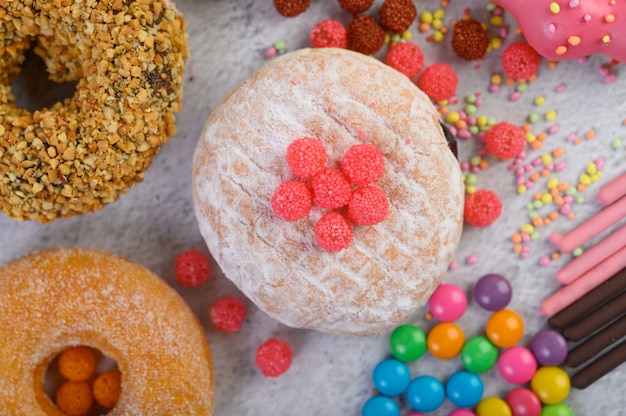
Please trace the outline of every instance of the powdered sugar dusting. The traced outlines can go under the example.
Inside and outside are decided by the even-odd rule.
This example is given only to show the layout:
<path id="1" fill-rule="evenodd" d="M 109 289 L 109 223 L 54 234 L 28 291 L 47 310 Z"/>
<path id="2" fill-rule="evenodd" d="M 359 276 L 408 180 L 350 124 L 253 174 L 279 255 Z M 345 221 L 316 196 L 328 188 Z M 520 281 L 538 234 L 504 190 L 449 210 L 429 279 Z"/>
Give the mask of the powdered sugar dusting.
<path id="1" fill-rule="evenodd" d="M 424 303 L 445 272 L 457 245 L 461 230 L 463 190 L 458 163 L 448 148 L 430 100 L 405 77 L 372 58 L 341 50 L 300 50 L 268 63 L 232 92 L 208 119 L 194 158 L 194 197 L 200 229 L 213 255 L 226 275 L 261 308 L 287 325 L 345 334 L 368 334 L 382 332 L 403 321 Z M 323 141 L 327 149 L 329 166 L 337 168 L 342 156 L 352 145 L 369 142 L 381 150 L 385 158 L 385 171 L 376 184 L 387 193 L 390 204 L 388 218 L 378 225 L 354 228 L 355 238 L 349 249 L 330 254 L 316 245 L 313 230 L 315 223 L 324 212 L 315 207 L 309 216 L 294 223 L 285 222 L 272 212 L 270 198 L 280 183 L 294 178 L 285 160 L 287 146 L 295 139 L 304 136 L 315 137 Z"/>
<path id="2" fill-rule="evenodd" d="M 140 414 L 212 415 L 213 405 L 213 377 L 209 351 L 203 331 L 196 318 L 183 301 L 172 289 L 146 269 L 123 258 L 97 251 L 81 249 L 59 249 L 38 253 L 12 262 L 0 269 L 0 314 L 4 323 L 0 331 L 0 415 L 26 414 L 35 415 L 60 415 L 43 391 L 43 377 L 48 362 L 69 345 L 84 345 L 96 348 L 117 362 L 122 373 L 122 396 L 110 416 Z"/>

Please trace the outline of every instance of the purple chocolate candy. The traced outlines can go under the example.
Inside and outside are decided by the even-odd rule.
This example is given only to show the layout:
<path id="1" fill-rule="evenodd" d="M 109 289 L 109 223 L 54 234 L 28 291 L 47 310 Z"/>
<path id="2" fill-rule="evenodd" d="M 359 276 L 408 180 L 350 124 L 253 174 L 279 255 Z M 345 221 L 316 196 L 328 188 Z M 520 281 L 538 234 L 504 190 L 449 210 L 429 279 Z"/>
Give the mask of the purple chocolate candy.
<path id="1" fill-rule="evenodd" d="M 479 279 L 474 288 L 474 297 L 477 303 L 483 308 L 489 311 L 497 311 L 506 307 L 509 303 L 512 297 L 512 291 L 511 286 L 507 279 L 501 275 L 497 274 L 487 274 Z"/>
<path id="2" fill-rule="evenodd" d="M 564 337 L 558 332 L 549 329 L 538 332 L 533 338 L 531 344 L 531 349 L 537 360 L 540 364 L 548 366 L 557 366 L 563 363 L 567 357 L 568 351 L 567 343 Z"/>

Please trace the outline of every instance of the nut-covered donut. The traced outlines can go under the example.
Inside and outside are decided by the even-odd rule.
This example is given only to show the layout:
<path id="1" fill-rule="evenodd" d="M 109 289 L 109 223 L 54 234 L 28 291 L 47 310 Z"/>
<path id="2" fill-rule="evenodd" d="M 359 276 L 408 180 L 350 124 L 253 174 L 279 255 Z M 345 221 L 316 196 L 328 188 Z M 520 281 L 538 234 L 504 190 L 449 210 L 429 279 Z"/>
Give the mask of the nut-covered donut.
<path id="1" fill-rule="evenodd" d="M 214 385 L 211 357 L 203 329 L 195 316 L 176 292 L 146 268 L 116 255 L 88 249 L 66 249 L 45 250 L 13 261 L 0 268 L 0 351 L 0 415 L 63 416 L 44 391 L 44 374 L 52 359 L 68 346 L 82 345 L 97 349 L 117 362 L 122 378 L 122 391 L 117 405 L 109 412 L 108 416 L 131 415 L 213 415 Z"/>
<path id="2" fill-rule="evenodd" d="M 144 171 L 150 164 L 152 158 L 175 131 L 174 113 L 180 110 L 184 68 L 188 52 L 184 20 L 169 0 L 49 0 L 7 0 L 0 3 L 0 141 L 0 209 L 8 216 L 18 220 L 30 219 L 45 222 L 82 213 L 90 213 L 115 200 L 132 185 L 142 180 Z M 32 112 L 15 106 L 11 86 L 12 79 L 18 74 L 26 52 L 31 47 L 44 59 L 50 78 L 57 82 L 71 81 L 77 83 L 74 96 L 47 108 Z"/>
<path id="3" fill-rule="evenodd" d="M 464 191 L 458 162 L 449 148 L 432 103 L 406 76 L 371 57 L 339 49 L 301 49 L 266 64 L 231 92 L 209 116 L 195 154 L 193 173 L 194 202 L 200 229 L 212 254 L 225 274 L 262 309 L 287 325 L 340 334 L 364 335 L 384 332 L 401 323 L 424 304 L 447 270 L 461 234 Z M 319 202 L 318 176 L 298 182 L 305 195 L 307 182 L 315 195 L 310 213 L 292 222 L 280 217 L 273 209 L 273 196 L 279 185 L 299 179 L 287 162 L 288 148 L 297 138 L 317 138 L 326 150 L 328 168 L 320 171 L 329 178 L 329 197 L 351 192 L 350 185 L 338 185 L 342 174 L 330 167 L 345 169 L 346 154 L 353 146 L 365 144 L 380 150 L 384 163 L 382 175 L 373 183 L 388 197 L 388 211 L 381 223 L 353 221 L 353 241 L 346 246 L 335 247 L 333 237 L 318 239 L 318 230 L 342 229 L 341 235 L 349 235 L 347 222 L 342 220 L 343 211 Z M 386 213 L 381 203 L 371 214 Z M 349 207 L 346 217 L 354 218 Z"/>

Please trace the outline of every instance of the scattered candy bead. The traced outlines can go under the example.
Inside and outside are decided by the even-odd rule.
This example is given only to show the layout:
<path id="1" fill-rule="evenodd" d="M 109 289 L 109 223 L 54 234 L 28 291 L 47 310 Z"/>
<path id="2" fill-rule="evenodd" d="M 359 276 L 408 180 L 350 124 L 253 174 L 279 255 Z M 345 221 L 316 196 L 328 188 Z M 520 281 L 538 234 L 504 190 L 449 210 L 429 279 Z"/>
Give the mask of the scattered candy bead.
<path id="1" fill-rule="evenodd" d="M 542 403 L 547 404 L 554 404 L 562 402 L 569 395 L 571 384 L 568 374 L 560 368 L 555 366 L 545 366 L 538 369 L 531 381 L 531 389 L 539 398 Z"/>
<path id="2" fill-rule="evenodd" d="M 273 338 L 261 344 L 258 348 L 256 354 L 256 364 L 264 376 L 269 377 L 278 377 L 287 371 L 291 365 L 292 357 L 292 351 L 288 344 L 283 341 Z"/>
<path id="3" fill-rule="evenodd" d="M 203 254 L 195 250 L 190 250 L 180 253 L 175 260 L 175 274 L 178 280 L 182 285 L 189 286 L 196 286 L 206 281 L 211 275 L 212 271 L 207 257 Z"/>
<path id="4" fill-rule="evenodd" d="M 373 372 L 373 382 L 378 392 L 384 395 L 391 396 L 398 395 L 404 392 L 407 388 L 411 380 L 410 372 L 407 366 L 403 362 L 393 359 L 388 359 L 380 362 L 375 368 Z"/>
<path id="5" fill-rule="evenodd" d="M 512 347 L 520 341 L 523 335 L 524 325 L 520 316 L 515 311 L 504 309 L 494 313 L 489 319 L 486 326 L 486 332 L 487 336 L 492 343 L 498 347 L 503 348 L 507 348 Z"/>
<path id="6" fill-rule="evenodd" d="M 473 373 L 465 371 L 458 371 L 450 377 L 446 384 L 446 393 L 448 398 L 455 406 L 463 408 L 468 407 L 473 407 L 481 400 L 484 390 L 483 382 L 479 376 Z"/>
<path id="7" fill-rule="evenodd" d="M 541 403 L 536 395 L 531 390 L 524 388 L 515 388 L 508 393 L 506 397 L 506 401 L 510 408 L 514 416 L 540 416 L 542 411 Z"/>
<path id="8" fill-rule="evenodd" d="M 511 409 L 505 401 L 499 398 L 495 397 L 489 397 L 480 401 L 477 406 L 475 410 L 477 416 L 513 416 Z"/>
<path id="9" fill-rule="evenodd" d="M 465 311 L 467 306 L 467 298 L 462 289 L 455 285 L 449 284 L 440 284 L 429 299 L 429 309 L 433 316 L 435 318 L 443 322 L 450 322 L 459 319 Z"/>
<path id="10" fill-rule="evenodd" d="M 474 297 L 477 303 L 483 308 L 489 311 L 497 311 L 506 307 L 512 299 L 512 291 L 510 283 L 506 278 L 499 274 L 487 274 L 479 279 L 474 288 Z"/>
<path id="11" fill-rule="evenodd" d="M 455 324 L 446 322 L 437 325 L 430 330 L 427 337 L 427 347 L 432 355 L 440 359 L 447 360 L 456 357 L 460 352 L 464 343 L 464 334 L 461 328 Z"/>
<path id="12" fill-rule="evenodd" d="M 498 349 L 486 338 L 482 336 L 477 336 L 467 341 L 461 352 L 461 360 L 465 369 L 474 373 L 482 373 L 491 369 L 496 363 L 498 359 Z"/>
<path id="13" fill-rule="evenodd" d="M 422 357 L 426 350 L 426 335 L 422 329 L 408 324 L 397 327 L 392 333 L 389 340 L 389 344 L 392 355 L 397 359 L 404 362 L 410 362 L 415 361 Z"/>
<path id="14" fill-rule="evenodd" d="M 400 410 L 396 402 L 392 399 L 387 397 L 381 396 L 376 396 L 369 399 L 365 404 L 362 409 L 361 416 L 400 416 Z"/>
<path id="15" fill-rule="evenodd" d="M 567 341 L 565 339 L 559 332 L 553 330 L 547 329 L 539 332 L 533 337 L 531 344 L 531 349 L 537 360 L 540 364 L 550 366 L 557 366 L 563 363 L 567 357 L 568 351 Z"/>
<path id="16" fill-rule="evenodd" d="M 210 319 L 214 327 L 218 330 L 225 333 L 233 333 L 239 331 L 247 314 L 246 307 L 241 301 L 236 298 L 228 296 L 221 299 L 211 306 L 209 312 Z"/>
<path id="17" fill-rule="evenodd" d="M 498 360 L 498 369 L 503 379 L 513 384 L 524 384 L 531 380 L 537 369 L 537 362 L 531 351 L 524 347 L 520 346 L 514 346 L 504 351 L 500 356 Z"/>
<path id="18" fill-rule="evenodd" d="M 431 412 L 439 408 L 442 404 L 445 398 L 445 390 L 443 384 L 437 379 L 431 376 L 419 376 L 412 381 L 409 386 L 406 395 L 407 400 L 410 406 L 415 410 L 419 412 Z"/>
<path id="19" fill-rule="evenodd" d="M 564 403 L 553 404 L 544 406 L 541 412 L 540 416 L 574 416 L 574 413 L 568 405 Z"/>

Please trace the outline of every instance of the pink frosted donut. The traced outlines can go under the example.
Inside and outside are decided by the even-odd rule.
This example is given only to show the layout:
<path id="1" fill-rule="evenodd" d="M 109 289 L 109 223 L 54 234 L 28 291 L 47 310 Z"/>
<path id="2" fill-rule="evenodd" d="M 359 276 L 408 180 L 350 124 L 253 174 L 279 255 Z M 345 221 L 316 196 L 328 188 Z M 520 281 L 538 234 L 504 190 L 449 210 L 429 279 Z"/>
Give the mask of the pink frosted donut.
<path id="1" fill-rule="evenodd" d="M 529 44 L 545 57 L 552 60 L 566 60 L 578 58 L 598 53 L 604 54 L 619 61 L 626 63 L 626 2 L 619 0 L 588 1 L 576 0 L 559 0 L 555 1 L 545 0 L 495 0 L 515 16 Z"/>

